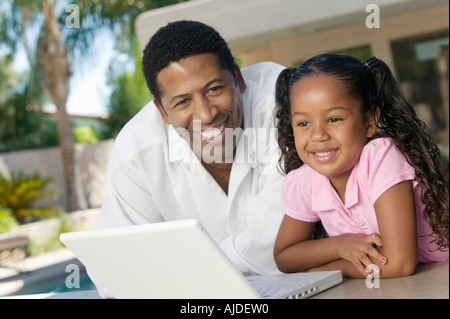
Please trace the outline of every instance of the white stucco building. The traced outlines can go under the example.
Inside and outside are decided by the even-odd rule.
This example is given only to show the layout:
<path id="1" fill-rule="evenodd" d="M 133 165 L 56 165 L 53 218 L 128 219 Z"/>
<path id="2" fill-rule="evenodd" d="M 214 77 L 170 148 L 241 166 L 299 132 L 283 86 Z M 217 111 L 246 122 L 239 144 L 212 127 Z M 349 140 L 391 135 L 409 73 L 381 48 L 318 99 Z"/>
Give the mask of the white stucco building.
<path id="1" fill-rule="evenodd" d="M 295 65 L 314 55 L 326 52 L 342 52 L 356 56 L 361 59 L 374 55 L 384 60 L 392 69 L 415 105 L 420 117 L 426 120 L 441 144 L 448 146 L 448 83 L 449 1 L 445 0 L 309 0 L 193 0 L 186 2 L 145 12 L 136 19 L 136 30 L 142 48 L 159 28 L 170 22 L 181 19 L 198 20 L 214 27 L 225 38 L 234 54 L 244 66 L 269 59 L 287 66 Z M 379 28 L 370 28 L 378 23 Z"/>

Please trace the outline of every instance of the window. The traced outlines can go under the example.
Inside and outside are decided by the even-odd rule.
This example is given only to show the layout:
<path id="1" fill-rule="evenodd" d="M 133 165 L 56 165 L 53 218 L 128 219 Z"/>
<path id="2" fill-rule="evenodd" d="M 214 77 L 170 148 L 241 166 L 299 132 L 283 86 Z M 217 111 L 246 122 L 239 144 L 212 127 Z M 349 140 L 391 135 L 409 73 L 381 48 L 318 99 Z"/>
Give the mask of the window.
<path id="1" fill-rule="evenodd" d="M 392 48 L 398 80 L 402 87 L 407 97 L 412 103 L 418 115 L 428 126 L 436 142 L 444 147 L 448 148 L 449 141 L 448 134 L 449 101 L 448 98 L 449 91 L 448 82 L 449 77 L 448 73 L 449 61 L 449 34 L 448 31 L 439 33 L 396 41 L 392 43 Z"/>

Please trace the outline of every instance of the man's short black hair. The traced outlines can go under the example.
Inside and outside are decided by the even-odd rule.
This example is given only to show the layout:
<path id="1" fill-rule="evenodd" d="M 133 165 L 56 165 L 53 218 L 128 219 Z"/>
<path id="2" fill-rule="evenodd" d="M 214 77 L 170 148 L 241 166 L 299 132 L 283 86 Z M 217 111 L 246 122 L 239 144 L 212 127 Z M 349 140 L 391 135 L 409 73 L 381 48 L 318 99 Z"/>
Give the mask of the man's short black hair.
<path id="1" fill-rule="evenodd" d="M 170 23 L 166 26 L 159 29 L 156 34 L 152 37 L 144 50 L 142 65 L 143 73 L 150 91 L 158 102 L 161 103 L 161 97 L 162 93 L 157 83 L 157 76 L 161 70 L 167 67 L 170 63 L 179 61 L 187 57 L 200 54 L 211 53 L 215 54 L 218 59 L 220 67 L 227 70 L 234 76 L 234 59 L 227 44 L 217 31 L 211 27 L 200 22 L 183 20 Z"/>

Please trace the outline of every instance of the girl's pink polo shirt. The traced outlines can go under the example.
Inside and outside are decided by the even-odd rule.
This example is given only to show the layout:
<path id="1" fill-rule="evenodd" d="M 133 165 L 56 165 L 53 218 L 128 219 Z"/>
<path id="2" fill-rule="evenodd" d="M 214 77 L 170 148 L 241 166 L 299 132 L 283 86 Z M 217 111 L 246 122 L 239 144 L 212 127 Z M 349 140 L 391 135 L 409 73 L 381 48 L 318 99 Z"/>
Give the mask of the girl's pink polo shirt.
<path id="1" fill-rule="evenodd" d="M 381 195 L 391 187 L 405 180 L 414 180 L 415 174 L 413 169 L 391 139 L 387 138 L 379 138 L 371 141 L 364 147 L 359 161 L 352 171 L 346 187 L 344 204 L 330 182 L 328 178 L 316 172 L 306 165 L 289 173 L 285 178 L 282 190 L 282 209 L 284 213 L 293 218 L 308 222 L 316 222 L 321 220 L 326 232 L 331 236 L 353 233 L 379 233 L 374 204 Z M 436 238 L 423 216 L 425 207 L 420 199 L 422 189 L 421 185 L 414 181 L 419 249 L 419 262 L 424 263 L 449 259 L 448 251 L 439 251 L 434 243 L 429 242 Z"/>

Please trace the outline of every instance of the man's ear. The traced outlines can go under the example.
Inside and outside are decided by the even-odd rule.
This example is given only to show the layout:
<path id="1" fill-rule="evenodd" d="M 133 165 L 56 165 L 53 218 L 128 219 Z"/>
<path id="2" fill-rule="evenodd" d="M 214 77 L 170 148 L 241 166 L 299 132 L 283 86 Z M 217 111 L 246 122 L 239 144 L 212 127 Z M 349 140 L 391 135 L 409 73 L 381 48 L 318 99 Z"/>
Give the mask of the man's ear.
<path id="1" fill-rule="evenodd" d="M 236 83 L 239 87 L 241 94 L 243 94 L 246 90 L 246 84 L 239 67 L 237 63 L 235 63 L 234 66 L 234 71 L 235 75 Z"/>
<path id="2" fill-rule="evenodd" d="M 154 105 L 156 106 L 159 111 L 161 117 L 164 123 L 167 123 L 165 124 L 169 125 L 171 124 L 169 120 L 168 116 L 162 105 L 154 98 L 153 101 Z"/>
<path id="3" fill-rule="evenodd" d="M 374 136 L 377 131 L 377 124 L 379 123 L 380 113 L 381 112 L 379 107 L 375 107 L 374 117 L 372 116 L 370 111 L 366 112 L 365 118 L 366 124 L 366 134 L 367 138 L 370 138 Z"/>

